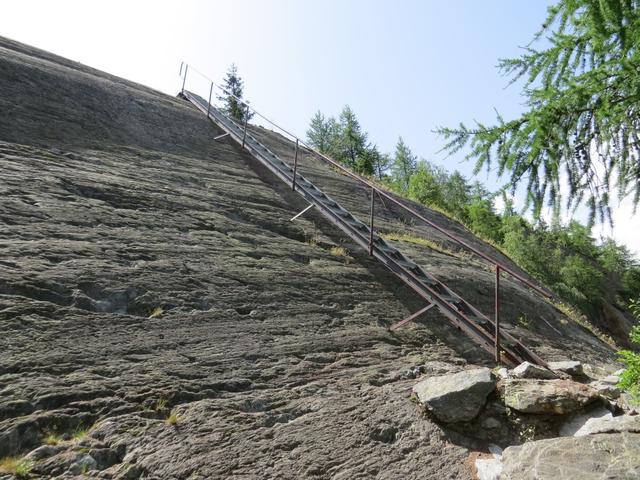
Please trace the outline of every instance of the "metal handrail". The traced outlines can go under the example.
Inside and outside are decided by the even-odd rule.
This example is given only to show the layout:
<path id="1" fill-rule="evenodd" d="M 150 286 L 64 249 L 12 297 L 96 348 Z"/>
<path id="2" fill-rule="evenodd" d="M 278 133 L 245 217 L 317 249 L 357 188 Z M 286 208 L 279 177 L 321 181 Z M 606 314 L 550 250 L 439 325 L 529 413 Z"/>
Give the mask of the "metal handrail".
<path id="1" fill-rule="evenodd" d="M 300 145 L 349 176 L 372 189 L 373 191 L 389 200 L 412 215 L 485 260 L 526 285 L 547 298 L 553 298 L 553 294 L 537 286 L 500 262 L 485 254 L 450 232 L 439 226 L 399 200 L 395 198 L 393 193 L 375 184 L 366 178 L 348 168 L 317 150 L 298 137 L 259 112 L 246 101 L 234 95 L 223 87 L 217 84 L 201 72 L 189 65 L 185 64 L 191 70 L 196 72 L 207 80 L 213 85 L 234 98 L 245 106 L 255 114 L 273 126 L 277 128 L 291 137 Z"/>
<path id="2" fill-rule="evenodd" d="M 234 95 L 226 89 L 212 80 L 204 74 L 183 61 L 180 67 L 180 77 L 185 66 L 182 87 L 183 94 L 188 71 L 194 71 L 212 84 L 209 93 L 209 106 L 212 98 L 213 86 L 235 99 L 246 108 L 244 127 L 246 132 L 246 127 L 249 110 L 269 124 L 289 136 L 296 144 L 295 162 L 297 167 L 298 150 L 300 145 L 325 162 L 338 169 L 345 174 L 371 189 L 371 235 L 373 239 L 373 212 L 374 192 L 382 199 L 383 197 L 421 221 L 491 264 L 495 269 L 495 297 L 494 301 L 495 327 L 495 351 L 496 361 L 500 361 L 500 346 L 499 342 L 500 330 L 500 304 L 499 300 L 500 288 L 500 273 L 504 272 L 522 283 L 547 299 L 553 299 L 554 294 L 538 286 L 495 259 L 477 249 L 462 239 L 428 219 L 413 208 L 400 201 L 393 193 L 377 185 L 365 177 L 351 170 L 337 161 L 318 151 L 301 139 L 256 110 L 249 102 Z M 372 254 L 373 242 L 371 240 L 368 253 Z M 293 184 L 295 187 L 295 175 Z"/>

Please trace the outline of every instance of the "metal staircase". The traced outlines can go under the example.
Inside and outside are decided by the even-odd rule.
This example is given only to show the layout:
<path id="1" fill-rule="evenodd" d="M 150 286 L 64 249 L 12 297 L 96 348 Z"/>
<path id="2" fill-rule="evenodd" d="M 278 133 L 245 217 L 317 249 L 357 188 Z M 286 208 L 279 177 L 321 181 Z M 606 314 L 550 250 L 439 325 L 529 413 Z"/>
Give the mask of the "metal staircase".
<path id="1" fill-rule="evenodd" d="M 419 295 L 428 302 L 427 306 L 406 319 L 391 326 L 392 331 L 412 320 L 435 305 L 453 325 L 463 331 L 474 341 L 491 354 L 497 350 L 499 359 L 506 364 L 515 365 L 525 361 L 545 366 L 545 362 L 511 335 L 496 328 L 496 324 L 456 293 L 379 236 L 369 227 L 297 172 L 297 160 L 298 144 L 296 143 L 295 165 L 291 167 L 250 134 L 245 125 L 240 125 L 223 114 L 206 100 L 190 91 L 183 90 L 180 96 L 193 104 L 235 141 L 280 179 L 289 185 L 331 222 L 401 279 Z M 371 195 L 375 193 L 372 188 Z"/>

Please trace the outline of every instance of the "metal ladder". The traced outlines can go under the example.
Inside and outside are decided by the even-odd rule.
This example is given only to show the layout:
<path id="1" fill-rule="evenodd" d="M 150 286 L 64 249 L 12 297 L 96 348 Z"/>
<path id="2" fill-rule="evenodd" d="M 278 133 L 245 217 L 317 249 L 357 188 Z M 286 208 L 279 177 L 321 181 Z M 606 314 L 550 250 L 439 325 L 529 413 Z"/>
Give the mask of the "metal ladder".
<path id="1" fill-rule="evenodd" d="M 375 233 L 365 224 L 297 172 L 297 149 L 295 163 L 293 168 L 286 163 L 251 135 L 244 126 L 239 125 L 201 97 L 184 89 L 180 96 L 189 101 L 225 132 L 224 136 L 229 136 L 280 179 L 289 185 L 324 216 L 385 266 L 428 302 L 427 306 L 389 328 L 393 330 L 412 320 L 435 305 L 453 325 L 463 331 L 474 341 L 492 355 L 496 344 L 495 326 L 493 322 L 443 283 L 438 280 Z M 502 362 L 513 366 L 525 361 L 545 366 L 546 362 L 508 333 L 499 330 L 498 335 Z"/>

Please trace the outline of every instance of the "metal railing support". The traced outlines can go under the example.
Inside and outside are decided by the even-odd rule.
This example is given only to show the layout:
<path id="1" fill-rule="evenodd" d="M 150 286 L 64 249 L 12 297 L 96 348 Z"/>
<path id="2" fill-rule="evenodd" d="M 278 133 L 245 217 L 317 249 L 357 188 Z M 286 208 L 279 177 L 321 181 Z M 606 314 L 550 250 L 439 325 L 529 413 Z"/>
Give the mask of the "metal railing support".
<path id="1" fill-rule="evenodd" d="M 494 323 L 495 325 L 495 333 L 494 337 L 495 341 L 495 360 L 498 364 L 501 360 L 500 347 L 500 303 L 499 299 L 500 289 L 500 265 L 496 264 L 495 291 L 494 305 L 495 319 Z"/>
<path id="2" fill-rule="evenodd" d="M 292 190 L 295 190 L 296 184 L 296 175 L 297 171 L 298 155 L 299 141 L 300 140 L 296 139 L 295 148 L 294 160 L 293 173 L 292 186 Z"/>
<path id="3" fill-rule="evenodd" d="M 389 331 L 394 331 L 398 329 L 411 321 L 415 319 L 430 309 L 435 306 L 435 303 L 430 303 L 430 304 L 411 315 L 400 321 L 394 324 L 389 327 Z"/>
<path id="4" fill-rule="evenodd" d="M 213 87 L 214 86 L 213 82 L 211 82 L 209 98 L 208 102 L 207 111 L 207 117 L 209 117 L 211 104 Z"/>
<path id="5" fill-rule="evenodd" d="M 249 113 L 249 107 L 250 106 L 246 105 L 245 114 L 244 125 L 244 129 L 242 143 L 242 147 L 244 150 L 246 138 L 247 128 Z"/>
<path id="6" fill-rule="evenodd" d="M 185 68 L 183 80 L 182 89 L 181 91 L 183 95 L 184 93 L 184 91 L 187 74 L 189 65 L 187 64 L 185 64 Z"/>
<path id="7" fill-rule="evenodd" d="M 373 253 L 374 219 L 374 211 L 375 193 L 375 189 L 373 186 L 371 189 L 371 194 L 370 217 L 370 227 L 369 250 L 369 255 L 372 257 Z"/>

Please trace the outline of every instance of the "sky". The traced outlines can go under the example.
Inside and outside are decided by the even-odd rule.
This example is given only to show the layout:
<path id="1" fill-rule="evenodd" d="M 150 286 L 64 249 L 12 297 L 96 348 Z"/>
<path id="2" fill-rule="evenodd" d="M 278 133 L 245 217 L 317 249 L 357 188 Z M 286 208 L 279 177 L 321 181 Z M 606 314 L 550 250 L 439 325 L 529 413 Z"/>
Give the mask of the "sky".
<path id="1" fill-rule="evenodd" d="M 236 64 L 245 83 L 245 96 L 257 110 L 302 138 L 312 115 L 317 111 L 336 116 L 346 103 L 352 107 L 365 130 L 382 151 L 392 152 L 400 135 L 415 154 L 472 178 L 473 165 L 459 157 L 448 157 L 440 151 L 444 142 L 432 131 L 439 126 L 456 126 L 459 122 L 492 121 L 497 110 L 507 119 L 518 115 L 523 109 L 519 86 L 507 87 L 508 81 L 496 68 L 499 59 L 518 56 L 544 21 L 549 0 L 314 0 L 292 0 L 70 1 L 15 0 L 4 2 L 0 19 L 0 34 L 174 95 L 181 89 L 180 62 L 191 64 L 187 85 L 199 94 L 208 95 L 207 82 L 194 75 L 196 69 L 215 81 L 221 81 L 231 62 Z M 640 214 L 633 216 L 629 201 L 614 209 L 614 231 L 596 225 L 594 236 L 611 235 L 640 254 Z M 492 174 L 482 173 L 476 178 L 494 190 L 504 182 Z"/>

